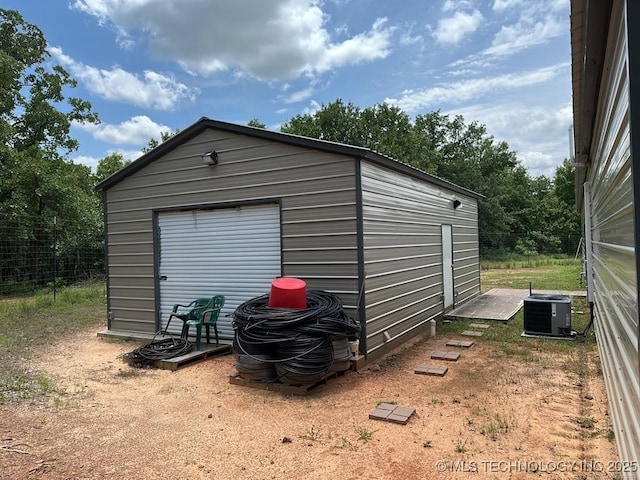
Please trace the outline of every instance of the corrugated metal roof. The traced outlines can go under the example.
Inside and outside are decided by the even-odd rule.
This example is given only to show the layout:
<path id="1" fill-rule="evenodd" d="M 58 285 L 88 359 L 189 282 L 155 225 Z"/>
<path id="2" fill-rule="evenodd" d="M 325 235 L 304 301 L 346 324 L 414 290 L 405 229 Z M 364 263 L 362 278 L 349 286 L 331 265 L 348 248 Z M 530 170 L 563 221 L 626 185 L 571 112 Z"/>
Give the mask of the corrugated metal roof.
<path id="1" fill-rule="evenodd" d="M 365 148 L 279 132 L 253 127 L 214 120 L 207 117 L 203 117 L 193 124 L 172 137 L 100 183 L 95 188 L 99 191 L 105 191 L 125 178 L 133 174 L 160 157 L 194 137 L 204 130 L 210 128 L 262 138 L 276 142 L 280 142 L 306 148 L 348 156 L 354 158 L 366 159 L 403 173 L 463 194 L 476 198 L 483 198 L 483 195 L 447 181 L 408 165 Z"/>

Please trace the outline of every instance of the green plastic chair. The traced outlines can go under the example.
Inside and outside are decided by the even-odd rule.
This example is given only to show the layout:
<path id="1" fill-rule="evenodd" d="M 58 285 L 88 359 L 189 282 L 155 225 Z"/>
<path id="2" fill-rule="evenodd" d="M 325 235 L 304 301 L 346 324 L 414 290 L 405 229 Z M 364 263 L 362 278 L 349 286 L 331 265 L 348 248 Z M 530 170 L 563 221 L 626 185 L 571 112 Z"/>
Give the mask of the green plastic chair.
<path id="1" fill-rule="evenodd" d="M 188 304 L 175 304 L 169 317 L 165 330 L 165 335 L 173 317 L 175 317 L 182 320 L 183 324 L 181 332 L 181 337 L 186 339 L 186 334 L 188 331 L 188 327 L 186 323 L 189 320 L 197 320 L 202 317 L 202 312 L 207 308 L 211 301 L 211 297 L 199 298 L 194 300 Z"/>
<path id="2" fill-rule="evenodd" d="M 190 327 L 193 326 L 196 328 L 196 349 L 198 352 L 201 348 L 201 342 L 202 326 L 206 327 L 206 336 L 207 344 L 210 344 L 210 327 L 213 326 L 215 335 L 216 345 L 219 345 L 219 339 L 217 325 L 217 321 L 221 310 L 225 303 L 225 297 L 222 295 L 217 295 L 209 299 L 199 299 L 195 301 L 202 300 L 207 300 L 206 305 L 193 308 L 190 313 L 194 312 L 192 318 L 186 320 L 184 324 L 182 337 L 187 339 Z"/>

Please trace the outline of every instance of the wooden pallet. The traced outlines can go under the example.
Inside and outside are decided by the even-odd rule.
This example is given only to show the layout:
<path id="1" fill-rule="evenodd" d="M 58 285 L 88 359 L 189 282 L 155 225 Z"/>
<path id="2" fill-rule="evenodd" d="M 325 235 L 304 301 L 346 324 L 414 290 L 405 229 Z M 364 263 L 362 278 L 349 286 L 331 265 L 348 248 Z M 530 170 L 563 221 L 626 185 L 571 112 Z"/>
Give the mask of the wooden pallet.
<path id="1" fill-rule="evenodd" d="M 316 381 L 306 384 L 294 385 L 286 384 L 279 381 L 265 381 L 251 380 L 243 378 L 237 373 L 229 376 L 229 381 L 231 384 L 244 386 L 263 390 L 274 391 L 286 394 L 291 394 L 301 396 L 307 396 L 311 390 L 321 384 L 326 384 L 328 379 L 334 378 L 345 373 L 341 371 L 339 372 L 331 372 Z"/>
<path id="2" fill-rule="evenodd" d="M 155 360 L 148 364 L 149 368 L 154 368 L 174 371 L 211 357 L 231 353 L 231 345 L 218 345 L 220 346 L 208 347 L 198 351 L 192 351 L 184 355 L 168 359 Z M 123 361 L 131 365 L 136 364 L 136 359 L 123 355 Z"/>

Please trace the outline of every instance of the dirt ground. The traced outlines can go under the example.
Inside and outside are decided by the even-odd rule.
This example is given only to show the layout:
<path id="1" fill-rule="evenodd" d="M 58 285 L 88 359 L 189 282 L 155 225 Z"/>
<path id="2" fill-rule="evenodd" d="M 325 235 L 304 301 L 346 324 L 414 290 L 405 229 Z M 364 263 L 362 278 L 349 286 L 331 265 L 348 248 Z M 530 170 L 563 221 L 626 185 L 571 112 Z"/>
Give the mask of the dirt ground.
<path id="1" fill-rule="evenodd" d="M 64 390 L 42 403 L 0 405 L 0 479 L 337 479 L 524 478 L 585 479 L 622 478 L 615 468 L 616 455 L 598 356 L 592 345 L 580 344 L 572 353 L 516 355 L 496 342 L 479 341 L 455 363 L 429 360 L 430 352 L 444 349 L 446 341 L 456 336 L 420 337 L 378 362 L 357 371 L 348 371 L 311 390 L 309 396 L 296 396 L 231 384 L 228 377 L 235 372 L 233 355 L 214 357 L 178 370 L 136 369 L 123 362 L 120 356 L 141 344 L 99 338 L 94 328 L 53 344 L 32 366 L 33 370 L 45 372 Z M 417 409 L 406 425 L 370 420 L 367 415 L 382 401 Z M 426 363 L 450 367 L 444 378 L 414 374 L 416 366 Z"/>

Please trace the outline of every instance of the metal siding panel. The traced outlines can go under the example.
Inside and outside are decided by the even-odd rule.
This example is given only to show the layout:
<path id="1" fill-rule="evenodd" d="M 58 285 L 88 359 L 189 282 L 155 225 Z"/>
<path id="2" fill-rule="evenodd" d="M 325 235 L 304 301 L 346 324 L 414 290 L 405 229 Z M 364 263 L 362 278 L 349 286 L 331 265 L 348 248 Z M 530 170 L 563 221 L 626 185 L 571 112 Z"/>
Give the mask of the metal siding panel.
<path id="1" fill-rule="evenodd" d="M 631 178 L 630 129 L 629 120 L 629 80 L 627 74 L 627 54 L 626 35 L 621 4 L 616 4 L 613 10 L 607 56 L 601 87 L 594 131 L 590 170 L 587 177 L 591 185 L 591 228 L 595 311 L 595 327 L 619 454 L 622 461 L 636 461 L 640 445 L 640 375 L 638 363 L 638 307 L 633 208 L 633 192 Z"/>
<path id="2" fill-rule="evenodd" d="M 362 168 L 364 256 L 366 285 L 365 292 L 367 319 L 367 354 L 375 351 L 390 340 L 384 336 L 386 331 L 391 340 L 417 329 L 429 320 L 442 314 L 442 259 L 441 224 L 451 224 L 453 228 L 454 268 L 462 257 L 466 268 L 463 272 L 454 271 L 454 283 L 457 289 L 459 280 L 465 280 L 465 298 L 479 294 L 479 265 L 477 227 L 477 201 L 473 198 L 364 162 Z M 454 198 L 463 203 L 455 211 L 452 206 Z M 472 279 L 467 269 L 474 269 L 478 273 Z"/>
<path id="3" fill-rule="evenodd" d="M 153 266 L 154 256 L 152 217 L 155 210 L 188 209 L 192 206 L 213 206 L 231 203 L 260 202 L 265 199 L 280 199 L 284 222 L 282 229 L 282 275 L 297 274 L 306 280 L 309 288 L 328 290 L 341 296 L 346 303 L 355 304 L 359 295 L 354 264 L 357 260 L 356 225 L 355 159 L 238 134 L 209 129 L 109 188 L 106 192 L 105 208 L 109 235 L 108 264 L 118 275 L 109 276 L 110 307 L 117 317 L 109 328 L 154 333 L 157 314 L 141 313 L 132 309 L 132 302 L 126 294 L 112 294 L 143 285 L 146 293 L 137 292 L 131 299 L 139 298 L 146 305 L 155 298 L 155 276 L 137 277 L 133 270 Z M 202 165 L 200 155 L 214 146 L 219 153 L 220 164 L 213 168 Z M 133 268 L 126 274 L 128 264 Z"/>

